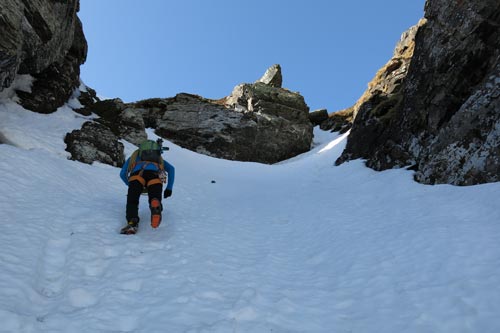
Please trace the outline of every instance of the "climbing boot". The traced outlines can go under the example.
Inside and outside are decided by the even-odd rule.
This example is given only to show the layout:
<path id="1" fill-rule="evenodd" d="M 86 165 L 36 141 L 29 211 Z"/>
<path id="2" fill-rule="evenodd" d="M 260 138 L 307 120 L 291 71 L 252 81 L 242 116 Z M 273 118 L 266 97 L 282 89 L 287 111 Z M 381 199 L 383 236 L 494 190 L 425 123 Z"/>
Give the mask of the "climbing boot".
<path id="1" fill-rule="evenodd" d="M 137 233 L 139 220 L 138 218 L 131 218 L 127 223 L 127 225 L 121 229 L 121 234 L 126 234 L 128 235 Z"/>
<path id="2" fill-rule="evenodd" d="M 152 228 L 156 228 L 160 225 L 162 217 L 161 212 L 162 210 L 161 201 L 155 198 L 153 199 L 152 199 L 150 204 L 151 216 L 151 224 Z"/>

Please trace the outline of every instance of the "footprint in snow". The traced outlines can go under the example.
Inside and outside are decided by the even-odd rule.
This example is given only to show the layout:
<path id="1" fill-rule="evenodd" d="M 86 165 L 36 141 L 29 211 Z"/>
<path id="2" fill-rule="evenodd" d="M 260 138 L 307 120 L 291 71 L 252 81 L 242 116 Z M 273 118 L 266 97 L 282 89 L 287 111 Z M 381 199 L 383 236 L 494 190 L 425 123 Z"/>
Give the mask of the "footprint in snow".
<path id="1" fill-rule="evenodd" d="M 252 320 L 257 317 L 256 313 L 251 305 L 255 299 L 257 295 L 257 291 L 253 288 L 246 288 L 240 295 L 240 296 L 233 306 L 233 310 L 230 313 L 230 317 L 231 317 L 237 320 Z"/>
<path id="2" fill-rule="evenodd" d="M 121 285 L 121 289 L 127 291 L 132 291 L 137 292 L 141 290 L 143 285 L 143 280 L 141 280 L 135 279 L 137 280 L 132 280 L 124 282 Z"/>
<path id="3" fill-rule="evenodd" d="M 104 256 L 107 258 L 111 258 L 119 256 L 121 253 L 119 249 L 111 247 L 106 247 L 104 250 Z"/>
<path id="4" fill-rule="evenodd" d="M 247 288 L 241 293 L 239 298 L 233 306 L 233 308 L 228 314 L 229 319 L 237 322 L 254 321 L 258 319 L 260 315 L 259 316 L 258 309 L 253 304 L 256 300 L 258 296 L 258 291 L 253 288 Z"/>
<path id="5" fill-rule="evenodd" d="M 50 298 L 55 297 L 62 293 L 66 280 L 67 249 L 68 250 L 70 244 L 70 240 L 61 238 L 62 239 L 52 239 L 48 240 L 44 247 L 38 260 L 38 270 L 36 288 L 40 294 Z"/>
<path id="6" fill-rule="evenodd" d="M 86 265 L 84 267 L 84 272 L 86 276 L 95 277 L 99 277 L 103 275 L 106 270 L 108 266 L 108 265 L 105 261 L 101 259 L 97 259 L 97 260 L 90 262 Z"/>
<path id="7" fill-rule="evenodd" d="M 82 308 L 89 307 L 94 305 L 97 304 L 98 299 L 97 298 L 94 294 L 85 289 L 81 288 L 75 288 L 77 289 L 73 289 L 68 292 L 68 298 L 70 303 L 73 307 Z"/>
<path id="8" fill-rule="evenodd" d="M 225 298 L 219 293 L 215 291 L 203 291 L 205 292 L 201 292 L 196 295 L 198 298 L 212 300 L 223 301 Z"/>

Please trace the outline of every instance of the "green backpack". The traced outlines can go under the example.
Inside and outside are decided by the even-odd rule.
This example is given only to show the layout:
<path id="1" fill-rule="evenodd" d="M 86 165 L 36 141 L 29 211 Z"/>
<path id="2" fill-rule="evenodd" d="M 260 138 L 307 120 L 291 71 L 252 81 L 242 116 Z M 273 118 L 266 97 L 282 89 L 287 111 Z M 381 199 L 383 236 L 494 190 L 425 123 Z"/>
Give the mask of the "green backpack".
<path id="1" fill-rule="evenodd" d="M 160 163 L 161 155 L 161 147 L 158 143 L 158 142 L 152 140 L 148 140 L 143 142 L 139 145 L 139 155 L 142 161 L 147 161 L 156 163 Z"/>
<path id="2" fill-rule="evenodd" d="M 161 155 L 162 150 L 162 146 L 157 142 L 152 140 L 148 140 L 142 142 L 137 150 L 131 155 L 127 172 L 128 176 L 134 168 L 136 164 L 137 159 L 138 155 L 142 161 L 146 161 L 151 162 L 157 164 L 159 169 L 163 171 L 163 159 Z"/>

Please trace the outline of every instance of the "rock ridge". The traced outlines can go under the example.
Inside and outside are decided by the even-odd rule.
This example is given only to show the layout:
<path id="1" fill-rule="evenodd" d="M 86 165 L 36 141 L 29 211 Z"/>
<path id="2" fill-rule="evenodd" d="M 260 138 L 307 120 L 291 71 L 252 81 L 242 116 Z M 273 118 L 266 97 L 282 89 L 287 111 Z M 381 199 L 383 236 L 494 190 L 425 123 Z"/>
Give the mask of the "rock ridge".
<path id="1" fill-rule="evenodd" d="M 346 161 L 359 158 L 365 159 L 367 166 L 380 170 L 397 167 L 409 167 L 415 170 L 415 180 L 427 184 L 444 183 L 458 185 L 469 185 L 500 181 L 500 104 L 499 100 L 500 90 L 500 3 L 494 0 L 472 1 L 427 0 L 425 8 L 425 19 L 420 22 L 415 31 L 413 53 L 404 66 L 394 63 L 401 70 L 370 87 L 355 107 L 352 128 L 345 150 L 336 163 L 340 164 Z M 382 71 L 392 67 L 390 61 Z"/>

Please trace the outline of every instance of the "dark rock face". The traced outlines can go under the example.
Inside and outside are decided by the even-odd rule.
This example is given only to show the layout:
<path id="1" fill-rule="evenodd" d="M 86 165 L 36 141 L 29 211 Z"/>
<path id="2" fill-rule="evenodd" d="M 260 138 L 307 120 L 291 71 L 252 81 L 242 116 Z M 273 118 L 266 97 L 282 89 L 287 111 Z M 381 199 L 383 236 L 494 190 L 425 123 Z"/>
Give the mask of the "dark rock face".
<path id="1" fill-rule="evenodd" d="M 149 109 L 148 120 L 153 123 L 157 134 L 174 142 L 185 148 L 201 153 L 227 159 L 237 159 L 245 154 L 242 150 L 252 149 L 246 147 L 237 137 L 242 129 L 256 127 L 254 123 L 242 114 L 226 108 L 222 105 L 195 95 L 182 93 L 173 98 L 158 100 L 154 106 Z"/>
<path id="2" fill-rule="evenodd" d="M 370 98 L 360 106 L 346 149 L 338 162 L 361 157 L 367 159 L 367 165 L 378 170 L 411 165 L 416 169 L 416 180 L 425 183 L 446 183 L 458 185 L 469 185 L 500 180 L 500 100 L 500 2 L 493 0 L 478 1 L 466 0 L 462 1 L 428 0 L 426 4 L 426 21 L 419 27 L 415 37 L 415 50 L 406 76 L 401 78 L 400 87 L 391 93 Z"/>
<path id="3" fill-rule="evenodd" d="M 246 146 L 251 145 L 255 152 L 250 160 L 265 163 L 275 163 L 292 157 L 310 150 L 313 135 L 312 130 L 313 126 L 309 120 L 309 108 L 300 94 L 281 88 L 274 87 L 263 83 L 259 82 L 253 84 L 242 84 L 235 87 L 232 93 L 225 101 L 225 105 L 250 118 L 252 122 L 256 124 L 256 128 L 251 132 L 246 125 L 244 140 Z"/>
<path id="4" fill-rule="evenodd" d="M 142 141 L 147 139 L 144 120 L 145 110 L 139 108 L 129 107 L 120 98 L 99 101 L 84 108 L 83 112 L 88 113 L 94 113 L 101 117 L 98 121 L 109 128 L 117 137 L 122 138 L 132 143 L 137 145 Z"/>
<path id="5" fill-rule="evenodd" d="M 414 49 L 415 37 L 418 27 L 424 23 L 422 20 L 419 24 L 411 28 L 402 34 L 400 40 L 397 44 L 392 57 L 376 74 L 372 81 L 368 84 L 368 88 L 357 102 L 351 107 L 329 114 L 329 118 L 319 125 L 322 130 L 338 131 L 344 133 L 352 128 L 354 120 L 358 114 L 362 110 L 360 117 L 356 122 L 351 134 L 346 152 L 339 161 L 364 157 L 367 151 L 371 151 L 374 148 L 370 145 L 377 140 L 379 130 L 372 130 L 374 126 L 384 127 L 387 120 L 393 113 L 389 112 L 397 101 L 400 95 L 401 85 L 406 76 Z M 372 107 L 367 108 L 368 104 L 378 106 L 377 110 L 372 111 Z M 358 134 L 358 130 L 364 133 L 360 135 L 363 140 L 357 140 Z M 382 118 L 381 124 L 378 123 L 378 118 Z M 365 131 L 365 127 L 370 127 L 369 131 Z M 358 149 L 364 149 L 363 155 Z M 357 145 L 352 150 L 351 145 Z M 369 135 L 368 132 L 374 132 Z"/>
<path id="6" fill-rule="evenodd" d="M 407 97 L 403 106 L 402 118 L 406 128 L 409 121 L 419 126 L 409 128 L 412 134 L 409 143 L 404 146 L 417 161 L 418 168 L 416 179 L 425 183 L 448 183 L 460 185 L 468 185 L 496 181 L 500 181 L 500 8 L 500 2 L 490 1 L 473 1 L 451 2 L 444 7 L 443 1 L 427 2 L 426 15 L 428 21 L 417 41 L 419 47 L 415 52 L 415 59 L 407 79 L 405 93 Z M 442 47 L 437 49 L 433 43 L 438 43 Z M 444 74 L 436 77 L 434 71 Z M 431 77 L 435 80 L 426 83 Z"/>
<path id="7" fill-rule="evenodd" d="M 76 14 L 79 8 L 79 0 L 60 1 L 38 0 L 29 1 L 21 0 L 5 0 L 0 9 L 0 29 L 2 33 L 0 37 L 0 91 L 9 86 L 17 74 L 30 74 L 36 79 L 33 85 L 31 93 L 23 92 L 18 93 L 22 104 L 25 108 L 42 113 L 49 113 L 54 111 L 68 100 L 74 89 L 80 85 L 79 81 L 80 65 L 86 60 L 87 46 L 81 23 Z"/>
<path id="8" fill-rule="evenodd" d="M 122 138 L 138 145 L 142 140 L 147 138 L 144 127 L 144 125 L 141 115 L 136 122 L 142 124 L 142 129 L 136 129 L 141 126 L 132 121 L 126 122 L 126 119 L 131 117 L 125 112 L 128 106 L 119 99 L 111 99 L 91 103 L 77 111 L 85 115 L 96 114 L 101 117 L 94 121 L 84 123 L 81 129 L 68 133 L 65 139 L 67 146 L 66 150 L 70 152 L 72 160 L 77 160 L 81 162 L 90 164 L 94 161 L 98 161 L 115 166 L 122 166 L 124 162 L 124 145 L 118 141 Z M 93 93 L 91 89 L 89 93 L 91 97 Z M 141 139 L 137 139 L 137 135 L 141 137 Z"/>
<path id="9" fill-rule="evenodd" d="M 71 153 L 71 159 L 90 164 L 95 161 L 99 161 L 103 163 L 115 166 L 120 167 L 124 164 L 124 145 L 118 141 L 119 138 L 107 127 L 96 122 L 85 122 L 80 130 L 75 130 L 65 136 L 65 142 L 67 145 L 67 151 Z"/>
<path id="10" fill-rule="evenodd" d="M 141 109 L 137 109 L 129 107 L 120 113 L 119 121 L 119 125 L 118 132 L 120 137 L 134 144 L 139 145 L 143 141 L 147 139 L 147 135 L 145 132 L 145 125 L 144 121 L 143 116 L 147 110 Z"/>
<path id="11" fill-rule="evenodd" d="M 319 109 L 321 110 L 316 110 L 312 112 L 309 113 L 309 119 L 313 125 L 313 126 L 317 126 L 324 122 L 324 121 L 328 120 L 328 116 L 329 117 L 327 109 Z"/>
<path id="12" fill-rule="evenodd" d="M 385 141 L 390 137 L 385 130 L 400 105 L 402 97 L 402 85 L 407 73 L 414 50 L 415 36 L 419 28 L 426 21 L 421 21 L 418 25 L 411 28 L 402 35 L 400 40 L 397 44 L 392 58 L 378 71 L 372 81 L 368 84 L 368 88 L 353 107 L 331 115 L 331 119 L 323 124 L 321 128 L 334 130 L 339 129 L 348 130 L 351 126 L 351 131 L 346 148 L 341 157 L 337 160 L 337 164 L 353 159 L 362 158 L 368 158 L 373 152 L 378 153 L 380 146 L 384 146 Z M 376 169 L 382 169 L 390 166 L 380 167 Z M 371 166 L 369 160 L 367 165 Z"/>
<path id="13" fill-rule="evenodd" d="M 91 106 L 100 101 L 100 100 L 97 96 L 96 91 L 88 87 L 84 87 L 84 91 L 80 90 L 80 95 L 78 98 L 78 100 L 83 107 L 79 109 L 75 109 L 74 111 L 86 116 L 90 116 L 91 115 L 91 111 L 89 109 Z"/>
<path id="14" fill-rule="evenodd" d="M 353 121 L 354 108 L 352 107 L 343 110 L 328 114 L 327 119 L 323 120 L 319 125 L 322 130 L 334 132 L 344 133 L 351 129 Z"/>

